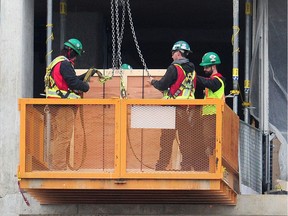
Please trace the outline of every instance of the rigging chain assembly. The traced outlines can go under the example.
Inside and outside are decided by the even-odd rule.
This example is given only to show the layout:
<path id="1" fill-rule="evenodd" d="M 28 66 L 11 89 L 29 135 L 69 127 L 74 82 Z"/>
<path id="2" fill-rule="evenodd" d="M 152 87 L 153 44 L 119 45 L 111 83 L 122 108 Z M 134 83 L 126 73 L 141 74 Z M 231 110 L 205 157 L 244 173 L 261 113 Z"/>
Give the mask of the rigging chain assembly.
<path id="1" fill-rule="evenodd" d="M 111 17 L 112 39 L 112 77 L 114 76 L 115 70 L 119 70 L 119 73 L 121 81 L 121 97 L 123 98 L 127 98 L 127 95 L 123 79 L 123 72 L 121 67 L 122 63 L 121 49 L 124 33 L 125 24 L 125 20 L 126 10 L 127 12 L 130 26 L 132 34 L 137 51 L 147 75 L 150 77 L 150 75 L 146 64 L 140 49 L 137 39 L 133 22 L 132 17 L 131 9 L 130 5 L 129 0 L 111 0 Z M 122 7 L 121 30 L 119 21 L 120 20 L 119 13 L 119 9 L 122 5 Z M 117 47 L 116 45 L 117 42 Z"/>

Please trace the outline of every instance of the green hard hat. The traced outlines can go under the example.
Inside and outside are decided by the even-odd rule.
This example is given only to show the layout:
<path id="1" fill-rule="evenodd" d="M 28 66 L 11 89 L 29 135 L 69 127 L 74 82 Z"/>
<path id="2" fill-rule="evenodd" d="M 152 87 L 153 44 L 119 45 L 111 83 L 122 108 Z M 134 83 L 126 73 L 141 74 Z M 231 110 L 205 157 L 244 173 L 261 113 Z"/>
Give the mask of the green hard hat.
<path id="1" fill-rule="evenodd" d="M 73 38 L 71 39 L 70 39 L 64 43 L 64 45 L 69 47 L 73 49 L 80 57 L 83 51 L 83 48 L 82 43 L 77 39 Z"/>
<path id="2" fill-rule="evenodd" d="M 121 69 L 134 69 L 128 64 L 122 64 L 121 67 Z"/>
<path id="3" fill-rule="evenodd" d="M 180 40 L 182 41 L 177 41 L 173 46 L 171 51 L 175 51 L 180 50 L 188 51 L 188 52 L 192 53 L 192 52 L 188 43 L 184 41 Z"/>
<path id="4" fill-rule="evenodd" d="M 204 55 L 202 58 L 202 63 L 201 61 L 200 66 L 207 66 L 221 64 L 221 61 L 218 55 L 219 54 L 217 54 L 214 52 L 209 52 L 205 54 Z"/>

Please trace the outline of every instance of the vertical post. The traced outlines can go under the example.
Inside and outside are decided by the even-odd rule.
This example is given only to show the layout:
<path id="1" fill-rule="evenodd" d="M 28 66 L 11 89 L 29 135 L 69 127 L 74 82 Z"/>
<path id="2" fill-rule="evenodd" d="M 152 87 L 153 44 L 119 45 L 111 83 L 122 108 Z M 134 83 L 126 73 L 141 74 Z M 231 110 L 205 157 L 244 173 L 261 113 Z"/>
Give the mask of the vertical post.
<path id="1" fill-rule="evenodd" d="M 259 66 L 259 80 L 260 78 L 259 93 L 260 97 L 259 98 L 260 102 L 259 115 L 260 121 L 259 119 L 260 126 L 259 126 L 261 130 L 264 133 L 269 133 L 269 68 L 268 47 L 268 4 L 267 0 L 262 0 L 260 4 L 261 4 L 260 10 L 262 10 L 263 16 L 261 25 L 262 27 L 260 31 L 260 36 L 261 40 L 259 46 L 259 61 L 260 59 Z"/>
<path id="2" fill-rule="evenodd" d="M 251 0 L 246 0 L 245 7 L 245 15 L 246 17 L 245 21 L 246 25 L 245 36 L 245 71 L 244 90 L 244 104 L 243 102 L 244 110 L 244 120 L 248 125 L 250 121 L 250 114 L 249 110 L 250 104 L 250 100 L 249 96 L 250 90 L 250 69 L 251 49 L 251 32 L 252 30 L 251 25 L 252 13 L 252 9 Z"/>
<path id="3" fill-rule="evenodd" d="M 52 21 L 52 6 L 53 8 L 52 0 L 47 0 L 47 26 L 46 24 L 47 30 L 46 48 L 46 68 L 49 65 L 52 60 L 52 40 L 54 39 L 53 36 L 52 30 L 53 26 Z"/>
<path id="4" fill-rule="evenodd" d="M 269 127 L 269 66 L 268 45 L 268 0 L 264 0 L 262 1 L 263 7 L 263 14 L 264 12 L 263 21 L 263 29 L 262 52 L 261 54 L 262 58 L 262 63 L 261 61 L 263 71 L 261 79 L 262 87 L 264 87 L 260 90 L 263 91 L 262 98 L 261 97 L 262 112 L 261 117 L 262 115 L 262 123 L 263 133 L 265 138 L 266 150 L 266 175 L 267 191 L 269 191 L 271 182 L 270 181 L 270 148 Z"/>
<path id="5" fill-rule="evenodd" d="M 52 11 L 53 7 L 52 0 L 47 0 L 47 25 L 46 23 L 47 30 L 46 49 L 46 68 L 51 63 L 52 59 L 52 51 L 53 53 L 52 46 L 52 40 L 54 39 L 52 30 L 53 26 L 52 21 Z M 47 105 L 45 108 L 46 125 L 45 132 L 46 143 L 45 145 L 46 153 L 45 157 L 48 162 L 48 166 L 50 166 L 49 161 L 50 145 L 51 125 L 50 121 L 51 117 L 50 113 L 49 108 Z M 47 96 L 47 86 L 46 88 L 46 98 Z"/>
<path id="6" fill-rule="evenodd" d="M 269 133 L 269 65 L 268 46 L 268 0 L 264 0 L 263 2 L 264 6 L 263 11 L 264 9 L 263 24 L 263 63 L 262 61 L 263 67 L 263 76 L 261 81 L 263 82 L 263 93 L 262 104 L 264 109 L 263 112 L 263 130 L 265 134 Z"/>
<path id="7" fill-rule="evenodd" d="M 239 23 L 239 0 L 233 0 L 233 35 L 232 39 L 233 47 L 233 69 L 232 73 L 233 83 L 233 91 L 232 91 L 234 95 L 233 100 L 233 110 L 237 115 L 238 111 L 238 93 L 239 95 L 238 87 L 239 71 L 238 67 L 239 39 L 239 30 L 240 32 Z"/>
<path id="8" fill-rule="evenodd" d="M 63 45 L 66 39 L 66 24 L 67 8 L 67 1 L 65 0 L 60 0 L 60 11 L 59 9 L 60 17 L 60 49 L 59 49 L 60 51 L 63 47 Z"/>

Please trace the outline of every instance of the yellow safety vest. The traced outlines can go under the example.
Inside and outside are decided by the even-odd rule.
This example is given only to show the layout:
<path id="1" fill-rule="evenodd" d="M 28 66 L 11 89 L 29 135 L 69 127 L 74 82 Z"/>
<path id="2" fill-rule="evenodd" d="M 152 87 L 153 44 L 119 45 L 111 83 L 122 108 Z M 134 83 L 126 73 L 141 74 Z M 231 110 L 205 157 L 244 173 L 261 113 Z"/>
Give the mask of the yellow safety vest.
<path id="1" fill-rule="evenodd" d="M 65 60 L 69 60 L 64 56 L 58 56 L 50 63 L 46 69 L 46 72 L 44 80 L 45 84 L 45 88 L 46 98 L 51 97 L 56 98 L 75 99 L 80 99 L 81 97 L 77 94 L 72 91 L 68 90 L 69 91 L 60 90 L 57 86 L 55 82 L 55 81 L 51 75 L 51 73 L 55 65 Z"/>
<path id="2" fill-rule="evenodd" d="M 224 99 L 224 82 L 220 78 L 215 76 L 221 83 L 221 88 L 220 88 L 215 92 L 207 88 L 205 90 L 205 95 L 204 99 L 208 99 L 210 98 L 214 99 L 217 98 L 225 100 Z M 202 111 L 202 115 L 211 115 L 216 114 L 216 106 L 214 105 L 204 105 Z"/>

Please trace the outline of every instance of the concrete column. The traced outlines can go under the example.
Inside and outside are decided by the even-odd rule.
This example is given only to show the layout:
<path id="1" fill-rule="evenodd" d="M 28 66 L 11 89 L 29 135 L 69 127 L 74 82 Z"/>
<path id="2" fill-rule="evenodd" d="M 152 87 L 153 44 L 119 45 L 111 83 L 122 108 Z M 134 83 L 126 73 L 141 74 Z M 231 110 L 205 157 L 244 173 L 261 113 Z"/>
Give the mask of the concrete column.
<path id="1" fill-rule="evenodd" d="M 8 200 L 10 196 L 16 195 L 20 198 L 17 182 L 17 168 L 19 161 L 19 121 L 18 98 L 25 97 L 32 97 L 33 93 L 33 42 L 34 20 L 34 0 L 4 0 L 0 1 L 0 41 L 1 45 L 0 54 L 0 96 L 1 100 L 0 105 L 0 188 L 0 215 L 5 215 L 1 211 L 7 212 L 3 209 L 3 203 L 9 202 L 11 211 L 15 211 L 16 207 L 21 204 L 17 198 Z"/>

